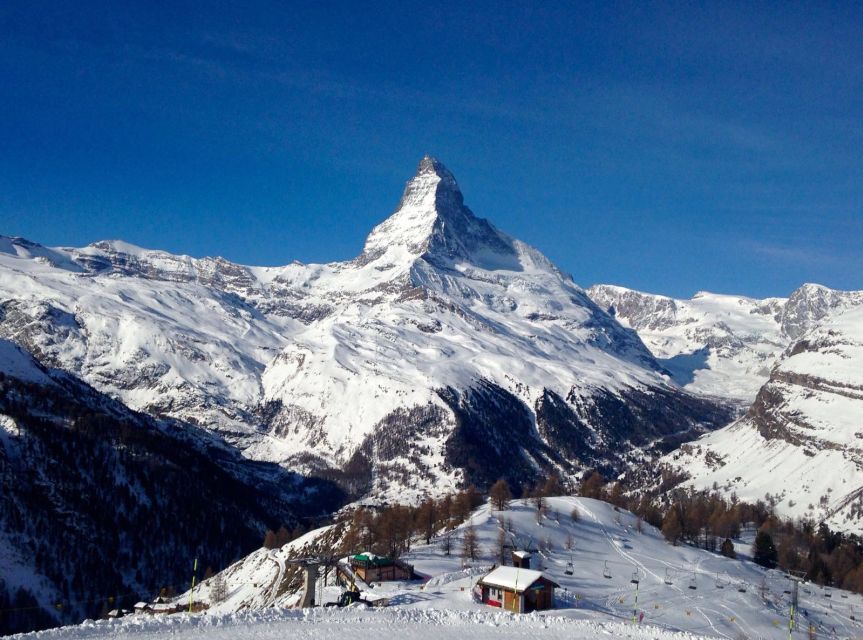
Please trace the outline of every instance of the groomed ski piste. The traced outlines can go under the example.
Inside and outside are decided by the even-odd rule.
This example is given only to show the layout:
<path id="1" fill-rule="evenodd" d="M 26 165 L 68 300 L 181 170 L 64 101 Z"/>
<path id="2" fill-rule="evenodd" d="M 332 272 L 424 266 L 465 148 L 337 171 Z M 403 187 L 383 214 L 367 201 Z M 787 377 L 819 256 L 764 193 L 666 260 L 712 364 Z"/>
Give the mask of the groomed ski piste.
<path id="1" fill-rule="evenodd" d="M 509 636 L 552 639 L 625 638 L 726 638 L 731 639 L 788 638 L 792 583 L 785 573 L 763 570 L 748 559 L 750 539 L 737 543 L 738 560 L 688 546 L 671 546 L 654 527 L 639 523 L 633 514 L 600 501 L 585 498 L 563 497 L 547 499 L 547 515 L 538 521 L 535 507 L 528 501 L 516 500 L 501 513 L 483 505 L 453 533 L 452 555 L 446 556 L 439 539 L 432 544 L 415 546 L 402 558 L 414 565 L 422 580 L 361 585 L 364 600 L 386 600 L 388 606 L 298 609 L 292 607 L 301 594 L 274 595 L 274 587 L 289 557 L 296 557 L 319 532 L 313 532 L 278 550 L 259 550 L 222 572 L 229 591 L 226 599 L 203 613 L 164 616 L 134 615 L 111 621 L 88 621 L 79 625 L 19 637 L 47 639 L 193 637 L 249 639 L 290 638 L 350 639 L 394 636 L 406 640 L 440 640 Z M 556 591 L 556 609 L 519 615 L 482 604 L 474 600 L 473 585 L 496 561 L 499 534 L 502 525 L 511 544 L 534 551 L 534 566 L 561 586 Z M 863 638 L 863 600 L 859 595 L 803 582 L 799 587 L 799 606 L 792 638 Z M 462 535 L 471 523 L 477 531 L 482 558 L 468 563 L 460 557 Z M 341 588 L 327 585 L 317 596 L 324 603 L 337 601 Z M 201 584 L 194 596 L 195 601 L 207 602 L 212 579 Z M 569 540 L 575 541 L 572 551 L 566 549 Z"/>

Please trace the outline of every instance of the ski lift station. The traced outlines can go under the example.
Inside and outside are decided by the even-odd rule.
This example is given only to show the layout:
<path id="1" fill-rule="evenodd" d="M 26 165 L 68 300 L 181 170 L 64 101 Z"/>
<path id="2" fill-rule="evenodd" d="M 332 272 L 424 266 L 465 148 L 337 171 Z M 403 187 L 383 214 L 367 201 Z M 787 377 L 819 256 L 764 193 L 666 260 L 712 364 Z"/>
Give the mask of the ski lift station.
<path id="1" fill-rule="evenodd" d="M 512 612 L 523 613 L 554 608 L 554 591 L 559 585 L 545 576 L 543 572 L 515 567 L 502 566 L 495 569 L 483 577 L 477 584 L 480 593 L 482 602 L 488 605 L 502 608 Z"/>
<path id="2" fill-rule="evenodd" d="M 357 554 L 349 558 L 350 567 L 359 578 L 368 583 L 373 582 L 411 580 L 414 576 L 413 566 L 394 558 L 379 556 L 370 552 Z"/>

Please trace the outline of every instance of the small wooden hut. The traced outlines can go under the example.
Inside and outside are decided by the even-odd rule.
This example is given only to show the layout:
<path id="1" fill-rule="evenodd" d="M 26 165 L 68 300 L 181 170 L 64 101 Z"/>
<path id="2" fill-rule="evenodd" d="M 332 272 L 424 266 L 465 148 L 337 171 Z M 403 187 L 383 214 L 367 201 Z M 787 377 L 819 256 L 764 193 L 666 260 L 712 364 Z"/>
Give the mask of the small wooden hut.
<path id="1" fill-rule="evenodd" d="M 495 569 L 481 579 L 478 583 L 481 599 L 483 603 L 515 612 L 526 613 L 533 611 L 550 609 L 554 607 L 554 589 L 560 586 L 546 577 L 542 572 L 514 567 L 501 566 Z"/>

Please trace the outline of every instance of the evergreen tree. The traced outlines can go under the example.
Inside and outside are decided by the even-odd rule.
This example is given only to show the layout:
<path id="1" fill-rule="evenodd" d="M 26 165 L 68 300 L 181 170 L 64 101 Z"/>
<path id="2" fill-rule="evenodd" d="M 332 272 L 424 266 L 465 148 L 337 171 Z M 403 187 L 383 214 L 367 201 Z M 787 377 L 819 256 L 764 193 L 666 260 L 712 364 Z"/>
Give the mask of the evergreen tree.
<path id="1" fill-rule="evenodd" d="M 720 549 L 721 554 L 726 557 L 734 559 L 736 558 L 736 554 L 733 542 L 727 537 L 723 542 Z"/>
<path id="2" fill-rule="evenodd" d="M 771 535 L 766 530 L 759 530 L 753 544 L 753 560 L 758 564 L 767 568 L 775 568 L 778 560 L 778 554 Z"/>

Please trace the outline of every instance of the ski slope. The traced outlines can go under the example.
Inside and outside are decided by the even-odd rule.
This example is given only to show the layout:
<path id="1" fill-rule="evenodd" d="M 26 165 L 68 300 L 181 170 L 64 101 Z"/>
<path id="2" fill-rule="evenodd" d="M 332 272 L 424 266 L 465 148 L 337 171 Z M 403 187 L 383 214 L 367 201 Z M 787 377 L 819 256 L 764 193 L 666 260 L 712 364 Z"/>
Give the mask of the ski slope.
<path id="1" fill-rule="evenodd" d="M 467 522 L 455 530 L 452 556 L 445 555 L 439 542 L 415 547 L 404 558 L 427 578 L 411 582 L 392 582 L 361 586 L 365 600 L 388 600 L 389 607 L 369 609 L 320 609 L 301 611 L 292 608 L 302 595 L 295 592 L 278 595 L 278 586 L 287 558 L 304 555 L 317 537 L 333 534 L 331 527 L 315 531 L 278 550 L 259 550 L 222 572 L 229 591 L 227 599 L 200 615 L 160 618 L 133 616 L 118 621 L 93 623 L 32 635 L 41 638 L 131 638 L 208 636 L 214 638 L 327 637 L 365 637 L 396 632 L 406 638 L 445 640 L 466 633 L 510 633 L 516 636 L 646 638 L 710 637 L 729 638 L 787 638 L 791 583 L 781 572 L 764 570 L 745 559 L 732 560 L 694 547 L 670 546 L 656 529 L 645 524 L 639 534 L 636 516 L 603 502 L 584 498 L 564 497 L 548 499 L 548 515 L 538 525 L 534 506 L 517 500 L 505 512 L 493 512 L 487 505 L 477 510 L 471 519 L 480 540 L 481 559 L 466 563 L 458 556 Z M 535 565 L 558 584 L 557 609 L 523 616 L 495 609 L 473 601 L 472 587 L 497 559 L 495 542 L 502 522 L 509 531 L 508 540 L 520 547 L 543 548 Z M 811 624 L 820 637 L 863 638 L 863 599 L 858 595 L 805 584 L 800 587 L 800 613 L 797 637 L 804 637 Z M 334 602 L 342 589 L 328 585 L 318 597 L 324 602 Z M 207 602 L 212 578 L 196 589 L 194 600 Z M 749 543 L 738 543 L 738 554 L 747 556 Z M 570 535 L 576 544 L 571 553 L 564 548 Z M 641 624 L 632 621 L 636 612 L 645 614 Z M 574 509 L 579 513 L 577 522 L 569 516 Z M 565 573 L 571 560 L 572 576 Z M 188 603 L 189 593 L 178 598 Z M 637 574 L 638 588 L 631 581 Z"/>
<path id="2" fill-rule="evenodd" d="M 647 627 L 634 627 L 620 623 L 601 623 L 556 616 L 515 616 L 507 613 L 389 609 L 331 609 L 279 610 L 253 611 L 216 617 L 184 614 L 159 619 L 145 618 L 130 620 L 90 622 L 77 627 L 70 627 L 17 637 L 65 640 L 108 638 L 145 640 L 169 637 L 179 640 L 204 637 L 213 640 L 350 640 L 398 636 L 403 640 L 461 640 L 467 636 L 477 640 L 491 640 L 502 636 L 520 638 L 547 638 L 551 640 L 592 640 L 598 638 L 620 638 L 668 640 L 695 640 L 700 637 L 687 633 L 666 632 Z"/>

